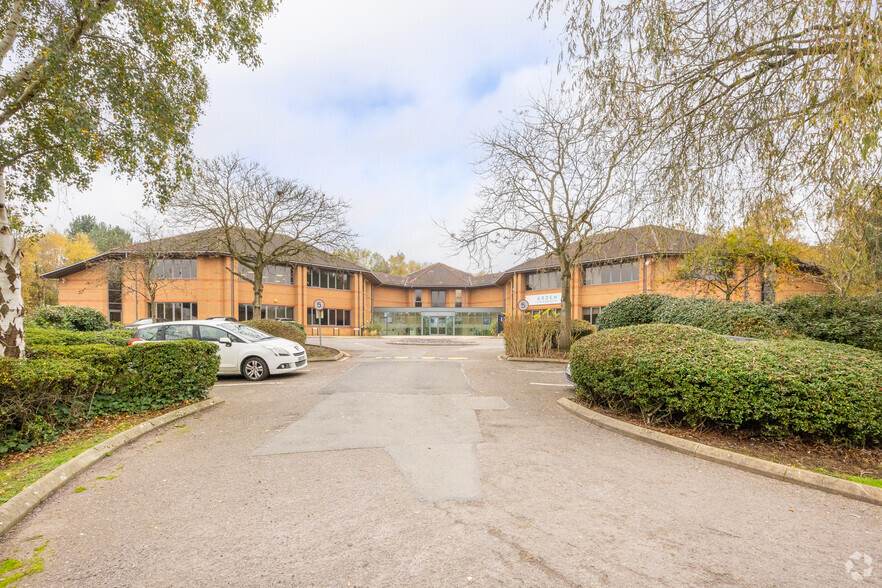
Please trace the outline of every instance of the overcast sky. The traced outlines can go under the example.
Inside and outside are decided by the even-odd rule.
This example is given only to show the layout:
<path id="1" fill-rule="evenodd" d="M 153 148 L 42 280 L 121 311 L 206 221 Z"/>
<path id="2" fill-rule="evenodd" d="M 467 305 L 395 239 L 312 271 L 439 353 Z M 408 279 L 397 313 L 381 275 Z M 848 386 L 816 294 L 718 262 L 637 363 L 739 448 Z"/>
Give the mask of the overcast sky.
<path id="1" fill-rule="evenodd" d="M 456 228 L 473 200 L 477 179 L 472 166 L 480 153 L 472 143 L 475 131 L 488 130 L 556 78 L 559 27 L 529 19 L 535 0 L 503 0 L 416 2 L 411 1 L 353 2 L 349 1 L 301 2 L 287 0 L 264 29 L 263 66 L 255 71 L 230 63 L 207 66 L 211 97 L 194 142 L 196 156 L 207 157 L 238 151 L 261 162 L 277 175 L 295 178 L 351 201 L 350 223 L 361 236 L 359 245 L 388 255 L 400 249 L 417 261 L 440 261 L 465 269 L 476 269 L 465 256 L 452 257 L 433 218 Z M 87 194 L 69 191 L 49 206 L 45 223 L 62 229 L 78 214 L 92 214 L 102 221 L 128 226 L 127 216 L 141 207 L 141 187 L 100 174 Z M 493 265 L 505 265 L 510 260 L 498 259 Z"/>

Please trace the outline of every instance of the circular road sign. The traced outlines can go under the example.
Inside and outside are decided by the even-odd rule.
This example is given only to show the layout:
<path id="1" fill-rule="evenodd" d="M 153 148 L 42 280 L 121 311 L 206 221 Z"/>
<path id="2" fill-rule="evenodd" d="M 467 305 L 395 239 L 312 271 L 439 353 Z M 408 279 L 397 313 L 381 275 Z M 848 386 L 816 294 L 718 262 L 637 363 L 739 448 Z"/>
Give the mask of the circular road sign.
<path id="1" fill-rule="evenodd" d="M 526 299 L 521 299 L 518 304 L 518 308 L 522 311 L 524 311 L 528 309 L 530 305 L 529 304 Z"/>
<path id="2" fill-rule="evenodd" d="M 314 303 L 314 309 L 319 310 L 323 310 L 325 306 L 325 304 L 323 300 L 317 299 Z"/>

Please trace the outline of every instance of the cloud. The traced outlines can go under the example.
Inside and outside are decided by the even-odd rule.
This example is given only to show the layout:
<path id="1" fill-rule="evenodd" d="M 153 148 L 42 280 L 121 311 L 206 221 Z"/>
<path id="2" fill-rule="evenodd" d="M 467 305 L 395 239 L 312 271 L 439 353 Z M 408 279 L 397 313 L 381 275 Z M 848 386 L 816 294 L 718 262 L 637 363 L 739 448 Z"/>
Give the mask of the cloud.
<path id="1" fill-rule="evenodd" d="M 473 144 L 473 133 L 496 126 L 502 113 L 508 113 L 553 78 L 558 48 L 554 25 L 545 30 L 540 22 L 529 20 L 534 0 L 455 1 L 432 3 L 401 1 L 358 3 L 338 1 L 315 3 L 286 2 L 264 30 L 263 66 L 254 71 L 234 63 L 209 64 L 206 69 L 211 89 L 211 99 L 195 137 L 194 148 L 199 157 L 238 151 L 261 162 L 278 175 L 293 177 L 351 201 L 350 222 L 362 236 L 360 245 L 387 254 L 402 250 L 411 258 L 468 266 L 463 255 L 451 259 L 443 247 L 444 235 L 432 219 L 457 227 L 478 184 L 471 164 L 480 156 Z M 140 206 L 140 188 L 99 174 L 89 194 L 69 196 L 69 208 L 56 201 L 46 221 L 63 227 L 75 214 L 95 214 L 99 219 L 125 224 L 124 214 Z"/>

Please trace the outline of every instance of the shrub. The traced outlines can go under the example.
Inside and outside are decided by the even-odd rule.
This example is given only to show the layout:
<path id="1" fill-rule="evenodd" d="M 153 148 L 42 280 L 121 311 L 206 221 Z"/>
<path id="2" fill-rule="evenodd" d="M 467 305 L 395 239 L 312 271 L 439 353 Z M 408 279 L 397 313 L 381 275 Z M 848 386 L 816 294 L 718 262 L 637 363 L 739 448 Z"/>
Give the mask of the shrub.
<path id="1" fill-rule="evenodd" d="M 571 335 L 572 343 L 584 337 L 592 334 L 596 332 L 597 328 L 588 321 L 578 319 L 574 319 L 571 324 Z"/>
<path id="2" fill-rule="evenodd" d="M 102 313 L 94 309 L 82 307 L 61 305 L 59 306 L 44 306 L 37 309 L 27 322 L 34 326 L 61 329 L 75 331 L 96 331 L 108 329 L 110 325 Z"/>
<path id="3" fill-rule="evenodd" d="M 216 345 L 209 343 L 190 340 L 166 343 L 144 344 L 127 347 L 104 345 L 37 345 L 31 351 L 31 360 L 0 359 L 0 453 L 11 450 L 22 450 L 51 440 L 78 420 L 104 414 L 136 412 L 162 408 L 192 400 L 204 399 L 215 381 L 219 363 Z"/>
<path id="4" fill-rule="evenodd" d="M 781 314 L 782 324 L 793 331 L 818 340 L 847 344 L 877 351 L 882 351 L 882 293 L 868 296 L 846 298 L 830 295 L 811 295 L 797 296 L 775 305 Z"/>
<path id="5" fill-rule="evenodd" d="M 285 322 L 269 319 L 253 319 L 255 320 L 244 321 L 243 324 L 260 330 L 274 336 L 291 340 L 303 345 L 306 341 L 306 335 L 304 327 L 298 323 L 290 322 Z"/>
<path id="6" fill-rule="evenodd" d="M 135 329 L 119 329 L 99 331 L 80 332 L 57 329 L 26 327 L 25 332 L 26 349 L 29 353 L 33 347 L 47 345 L 83 345 L 104 344 L 125 347 L 133 336 Z"/>
<path id="7" fill-rule="evenodd" d="M 561 321 L 559 316 L 542 314 L 534 316 L 515 315 L 507 318 L 504 323 L 503 336 L 505 343 L 506 354 L 513 357 L 551 357 L 557 348 L 557 343 L 561 329 Z M 584 337 L 594 332 L 596 328 L 587 321 L 579 320 L 572 320 L 571 333 L 573 341 Z"/>
<path id="8" fill-rule="evenodd" d="M 675 324 L 693 326 L 720 334 L 752 338 L 767 339 L 785 338 L 793 335 L 781 326 L 780 313 L 773 305 L 739 302 L 729 302 L 705 298 L 676 298 L 672 297 L 655 309 L 653 322 L 667 324 Z"/>
<path id="9" fill-rule="evenodd" d="M 638 294 L 617 299 L 613 301 L 602 310 L 598 318 L 597 329 L 602 330 L 640 324 L 651 323 L 655 321 L 655 313 L 659 307 L 675 297 L 663 294 Z"/>
<path id="10" fill-rule="evenodd" d="M 571 369 L 579 397 L 619 410 L 640 413 L 645 421 L 751 430 L 761 435 L 778 437 L 794 435 L 814 440 L 843 441 L 858 445 L 882 444 L 882 358 L 853 347 L 808 340 L 790 340 L 747 342 L 731 340 L 700 329 L 676 325 L 649 324 L 602 331 L 575 344 L 571 356 Z"/>

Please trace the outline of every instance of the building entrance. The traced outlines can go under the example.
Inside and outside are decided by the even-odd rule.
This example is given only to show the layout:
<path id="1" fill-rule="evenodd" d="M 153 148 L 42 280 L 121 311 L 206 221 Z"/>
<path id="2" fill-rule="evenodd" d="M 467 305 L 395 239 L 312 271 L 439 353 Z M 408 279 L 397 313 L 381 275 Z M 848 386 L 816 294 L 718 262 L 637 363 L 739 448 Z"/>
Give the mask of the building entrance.
<path id="1" fill-rule="evenodd" d="M 453 334 L 453 316 L 444 315 L 427 314 L 423 316 L 423 335 L 438 335 L 445 336 Z"/>

